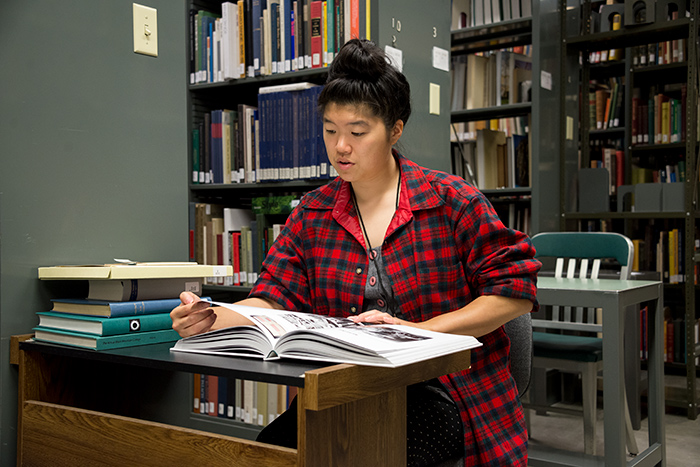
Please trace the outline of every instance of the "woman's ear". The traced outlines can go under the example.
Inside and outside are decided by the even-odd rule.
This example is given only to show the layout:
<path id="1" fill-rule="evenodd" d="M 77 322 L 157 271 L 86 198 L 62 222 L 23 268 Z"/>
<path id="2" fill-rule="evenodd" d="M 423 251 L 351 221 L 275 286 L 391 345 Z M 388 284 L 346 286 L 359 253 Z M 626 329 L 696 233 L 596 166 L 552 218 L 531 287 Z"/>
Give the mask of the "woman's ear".
<path id="1" fill-rule="evenodd" d="M 393 127 L 391 131 L 390 140 L 392 145 L 396 144 L 400 138 L 402 134 L 404 125 L 404 122 L 401 120 L 397 120 Z"/>

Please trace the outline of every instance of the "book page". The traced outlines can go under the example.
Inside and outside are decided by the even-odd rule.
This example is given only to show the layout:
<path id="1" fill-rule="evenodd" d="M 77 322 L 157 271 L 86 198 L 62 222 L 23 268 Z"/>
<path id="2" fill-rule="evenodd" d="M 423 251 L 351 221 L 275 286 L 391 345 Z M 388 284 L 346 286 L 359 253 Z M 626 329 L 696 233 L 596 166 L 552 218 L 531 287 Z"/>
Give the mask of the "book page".
<path id="1" fill-rule="evenodd" d="M 287 333 L 296 330 L 305 329 L 309 330 L 314 329 L 327 329 L 349 327 L 363 327 L 346 318 L 341 318 L 290 311 L 261 308 L 220 302 L 210 301 L 213 305 L 224 307 L 240 314 L 246 317 L 255 323 L 272 342 Z"/>

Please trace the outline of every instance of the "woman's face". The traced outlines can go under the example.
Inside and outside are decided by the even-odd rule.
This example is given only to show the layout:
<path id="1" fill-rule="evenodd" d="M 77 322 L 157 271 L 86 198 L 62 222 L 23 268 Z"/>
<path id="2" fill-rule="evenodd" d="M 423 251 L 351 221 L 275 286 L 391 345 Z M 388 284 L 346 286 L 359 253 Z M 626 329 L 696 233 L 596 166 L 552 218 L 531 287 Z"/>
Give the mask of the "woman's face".
<path id="1" fill-rule="evenodd" d="M 401 135 L 404 123 L 399 120 L 392 130 L 388 131 L 384 123 L 380 118 L 373 116 L 369 110 L 361 106 L 349 105 L 341 105 L 330 103 L 326 106 L 323 118 L 324 134 L 324 140 L 329 160 L 342 179 L 349 182 L 367 181 L 385 174 L 395 163 L 390 149 L 398 140 Z"/>

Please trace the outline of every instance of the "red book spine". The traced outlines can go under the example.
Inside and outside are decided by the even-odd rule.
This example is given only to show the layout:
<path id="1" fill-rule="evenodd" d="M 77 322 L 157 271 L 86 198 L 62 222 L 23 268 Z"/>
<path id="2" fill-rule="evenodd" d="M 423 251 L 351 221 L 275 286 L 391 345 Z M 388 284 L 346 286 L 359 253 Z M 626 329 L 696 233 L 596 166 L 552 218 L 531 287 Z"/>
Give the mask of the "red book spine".
<path id="1" fill-rule="evenodd" d="M 317 0 L 311 2 L 310 7 L 311 31 L 311 44 L 312 64 L 312 68 L 318 68 L 322 66 L 323 62 L 322 58 L 323 48 L 323 27 L 322 20 L 323 2 Z"/>
<path id="2" fill-rule="evenodd" d="M 231 250 L 232 257 L 233 279 L 234 285 L 241 285 L 240 276 L 240 246 L 241 232 L 232 232 L 232 252 Z"/>

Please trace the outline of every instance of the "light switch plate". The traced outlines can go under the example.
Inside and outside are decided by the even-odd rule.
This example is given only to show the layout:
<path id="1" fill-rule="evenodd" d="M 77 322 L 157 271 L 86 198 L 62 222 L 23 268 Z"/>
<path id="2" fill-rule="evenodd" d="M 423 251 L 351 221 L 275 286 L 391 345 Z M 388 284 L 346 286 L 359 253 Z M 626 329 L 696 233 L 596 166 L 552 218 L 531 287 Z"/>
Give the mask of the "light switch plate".
<path id="1" fill-rule="evenodd" d="M 429 113 L 433 115 L 440 115 L 440 86 L 434 83 L 430 83 L 429 100 L 429 107 L 430 105 Z"/>
<path id="2" fill-rule="evenodd" d="M 157 14 L 157 10 L 153 8 L 134 3 L 133 6 L 133 23 L 134 45 L 134 52 L 156 57 L 158 56 Z"/>

